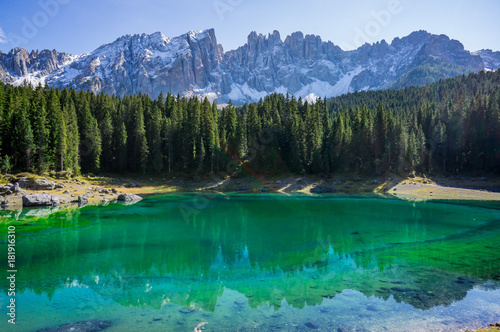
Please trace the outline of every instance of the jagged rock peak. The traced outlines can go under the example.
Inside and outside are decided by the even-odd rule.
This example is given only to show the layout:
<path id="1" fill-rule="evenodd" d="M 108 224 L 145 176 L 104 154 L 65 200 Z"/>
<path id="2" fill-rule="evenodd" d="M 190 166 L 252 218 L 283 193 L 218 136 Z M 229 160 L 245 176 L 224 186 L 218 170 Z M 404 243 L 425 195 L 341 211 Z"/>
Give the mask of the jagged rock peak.
<path id="1" fill-rule="evenodd" d="M 205 97 L 224 103 L 230 99 L 236 104 L 258 100 L 267 94 L 275 92 L 289 93 L 313 102 L 317 96 L 330 97 L 354 91 L 382 89 L 429 83 L 438 76 L 421 77 L 429 67 L 443 77 L 450 77 L 473 71 L 498 69 L 500 65 L 500 53 L 484 50 L 471 53 L 459 42 L 444 35 L 435 35 L 423 30 L 414 32 L 404 38 L 396 38 L 389 44 L 384 40 L 371 44 L 366 44 L 354 50 L 344 51 L 329 41 L 323 41 L 320 36 L 296 31 L 282 40 L 278 30 L 268 34 L 259 34 L 254 31 L 249 34 L 245 45 L 225 53 L 217 41 L 214 29 L 191 31 L 176 37 L 168 37 L 161 33 L 125 35 L 86 54 L 74 55 L 46 50 L 28 52 L 21 48 L 12 49 L 8 54 L 0 52 L 0 81 L 12 84 L 22 84 L 26 79 L 34 85 L 40 82 L 59 88 L 72 87 L 76 89 L 120 95 L 143 93 L 156 97 L 160 92 Z"/>

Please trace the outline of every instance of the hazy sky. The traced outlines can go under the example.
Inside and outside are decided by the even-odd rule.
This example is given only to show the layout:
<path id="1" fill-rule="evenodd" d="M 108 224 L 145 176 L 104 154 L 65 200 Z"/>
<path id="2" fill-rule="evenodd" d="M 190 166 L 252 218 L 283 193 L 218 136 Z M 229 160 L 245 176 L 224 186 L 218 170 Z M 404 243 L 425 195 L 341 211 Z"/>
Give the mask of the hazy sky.
<path id="1" fill-rule="evenodd" d="M 26 0 L 20 1 L 0 0 L 0 50 L 6 52 L 17 45 L 29 49 L 53 49 L 77 54 L 91 51 L 104 43 L 108 43 L 125 34 L 163 32 L 166 36 L 174 37 L 189 31 L 215 28 L 217 39 L 226 51 L 244 45 L 251 30 L 268 35 L 274 30 L 280 31 L 283 40 L 289 34 L 295 31 L 318 35 L 345 49 L 352 49 L 365 42 L 371 43 L 385 39 L 389 42 L 395 37 L 404 37 L 413 31 L 422 29 L 435 34 L 445 34 L 462 42 L 466 49 L 473 51 L 485 48 L 500 51 L 500 1 L 496 0 L 312 0 L 305 1 L 291 0 L 282 1 L 264 0 L 185 0 L 181 1 L 159 0 Z"/>

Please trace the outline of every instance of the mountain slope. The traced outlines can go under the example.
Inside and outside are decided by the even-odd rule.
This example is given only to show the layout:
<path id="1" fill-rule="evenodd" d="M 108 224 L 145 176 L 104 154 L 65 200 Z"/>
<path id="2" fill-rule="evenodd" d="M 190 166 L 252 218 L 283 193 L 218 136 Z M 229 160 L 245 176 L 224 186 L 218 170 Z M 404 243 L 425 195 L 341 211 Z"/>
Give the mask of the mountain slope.
<path id="1" fill-rule="evenodd" d="M 272 92 L 290 93 L 313 101 L 318 97 L 331 97 L 354 91 L 371 90 L 427 84 L 440 79 L 483 70 L 497 70 L 500 66 L 500 52 L 485 50 L 472 53 L 464 49 L 462 44 L 443 35 L 433 35 L 424 31 L 415 32 L 406 37 L 394 39 L 391 44 L 383 41 L 370 45 L 366 44 L 353 51 L 344 51 L 332 43 L 322 41 L 320 37 L 296 32 L 282 40 L 278 30 L 267 36 L 253 32 L 248 36 L 247 43 L 237 49 L 225 53 L 218 43 L 213 29 L 202 31 L 193 31 L 174 38 L 168 38 L 159 32 L 149 35 L 126 35 L 87 54 L 72 55 L 55 51 L 28 52 L 18 47 L 7 54 L 0 52 L 0 80 L 6 83 L 19 84 L 26 80 L 34 84 L 41 82 L 57 88 L 71 87 L 81 90 L 121 95 L 143 93 L 156 97 L 160 92 L 187 95 L 207 96 L 212 100 L 224 103 L 230 100 L 238 104 L 259 99 Z"/>

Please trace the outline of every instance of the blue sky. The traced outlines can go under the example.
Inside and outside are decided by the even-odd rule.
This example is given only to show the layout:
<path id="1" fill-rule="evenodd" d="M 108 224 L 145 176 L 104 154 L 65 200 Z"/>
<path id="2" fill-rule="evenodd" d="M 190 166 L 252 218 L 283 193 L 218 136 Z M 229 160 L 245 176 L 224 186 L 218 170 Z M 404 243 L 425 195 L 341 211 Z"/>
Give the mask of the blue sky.
<path id="1" fill-rule="evenodd" d="M 267 34 L 275 30 L 280 31 L 282 38 L 295 31 L 318 35 L 345 49 L 355 48 L 366 41 L 372 43 L 384 39 L 390 42 L 395 37 L 403 37 L 416 30 L 423 29 L 435 34 L 445 34 L 462 42 L 466 49 L 473 51 L 485 48 L 500 51 L 500 1 L 494 0 L 312 0 L 305 1 L 291 0 L 284 1 L 262 0 L 186 0 L 180 1 L 158 0 L 26 0 L 20 1 L 0 0 L 0 50 L 6 52 L 17 45 L 29 49 L 53 49 L 78 54 L 91 51 L 104 43 L 108 43 L 125 34 L 163 32 L 166 36 L 174 37 L 189 31 L 215 28 L 217 39 L 226 51 L 243 45 L 251 31 Z"/>

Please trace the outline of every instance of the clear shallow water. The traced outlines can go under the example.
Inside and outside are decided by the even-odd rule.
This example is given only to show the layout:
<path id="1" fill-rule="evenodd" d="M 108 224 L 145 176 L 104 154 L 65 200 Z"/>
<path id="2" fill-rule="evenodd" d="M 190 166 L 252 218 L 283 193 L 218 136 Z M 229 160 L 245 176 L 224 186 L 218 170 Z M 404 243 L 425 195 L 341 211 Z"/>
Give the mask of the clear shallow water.
<path id="1" fill-rule="evenodd" d="M 34 210 L 8 219 L 17 224 L 17 324 L 14 329 L 3 320 L 0 325 L 14 331 L 33 331 L 40 328 L 89 319 L 111 319 L 114 325 L 108 331 L 191 331 L 201 321 L 208 322 L 205 331 L 447 331 L 484 326 L 500 320 L 500 206 L 493 204 L 488 208 L 453 204 L 407 202 L 389 199 L 260 195 L 193 195 L 153 196 L 133 206 L 114 204 L 104 207 L 88 207 L 72 212 L 57 212 L 49 217 L 37 217 Z M 0 282 L 2 307 L 6 304 L 6 281 Z M 27 220 L 37 222 L 22 226 Z"/>

